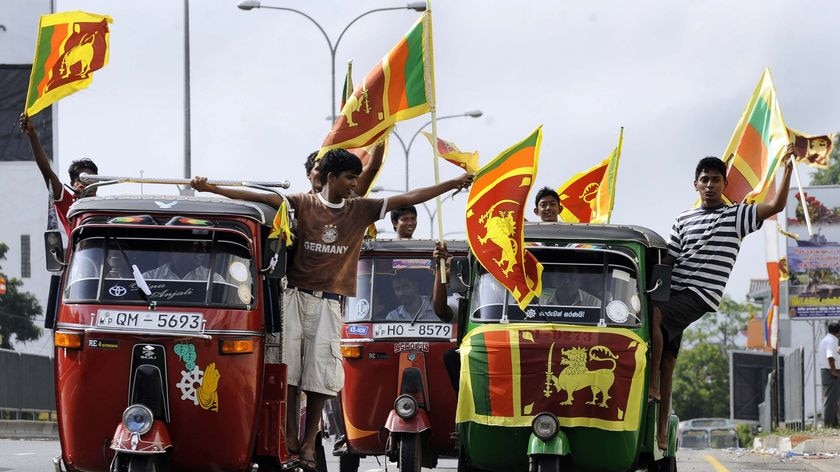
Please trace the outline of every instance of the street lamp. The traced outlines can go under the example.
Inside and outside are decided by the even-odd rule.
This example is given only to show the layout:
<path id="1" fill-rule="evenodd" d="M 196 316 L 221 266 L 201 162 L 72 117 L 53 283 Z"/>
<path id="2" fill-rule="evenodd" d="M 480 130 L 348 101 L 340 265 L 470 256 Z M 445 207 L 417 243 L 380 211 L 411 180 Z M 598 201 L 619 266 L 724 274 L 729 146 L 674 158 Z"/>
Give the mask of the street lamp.
<path id="1" fill-rule="evenodd" d="M 361 14 L 348 23 L 340 33 L 334 45 L 329 36 L 324 29 L 316 20 L 306 13 L 302 11 L 292 8 L 263 5 L 260 0 L 241 0 L 237 6 L 243 10 L 251 10 L 255 8 L 260 8 L 287 11 L 302 15 L 314 24 L 324 36 L 331 54 L 331 113 L 330 118 L 334 123 L 336 116 L 336 104 L 335 71 L 336 53 L 339 43 L 350 26 L 363 17 L 376 12 L 396 10 L 413 10 L 419 12 L 426 11 L 426 1 L 421 1 L 411 2 L 402 7 L 387 7 L 370 10 Z"/>
<path id="2" fill-rule="evenodd" d="M 411 138 L 407 145 L 395 129 L 392 133 L 398 140 L 404 152 L 405 158 L 405 191 L 409 191 L 409 152 L 415 140 L 418 136 L 432 121 L 430 120 L 420 126 Z M 482 116 L 483 112 L 480 110 L 471 110 L 458 114 L 446 115 L 435 118 L 438 121 L 454 118 L 465 117 L 477 118 Z"/>
<path id="3" fill-rule="evenodd" d="M 437 208 L 431 211 L 426 202 L 421 202 L 421 204 L 427 214 L 429 218 L 430 226 L 430 233 L 429 238 L 433 240 L 434 228 L 434 222 L 437 215 Z M 375 186 L 369 191 L 372 193 L 384 192 L 388 192 L 400 194 L 404 192 L 402 190 L 394 189 L 384 188 L 380 186 Z M 460 191 L 459 193 L 455 194 L 452 198 L 456 195 L 461 195 Z"/>

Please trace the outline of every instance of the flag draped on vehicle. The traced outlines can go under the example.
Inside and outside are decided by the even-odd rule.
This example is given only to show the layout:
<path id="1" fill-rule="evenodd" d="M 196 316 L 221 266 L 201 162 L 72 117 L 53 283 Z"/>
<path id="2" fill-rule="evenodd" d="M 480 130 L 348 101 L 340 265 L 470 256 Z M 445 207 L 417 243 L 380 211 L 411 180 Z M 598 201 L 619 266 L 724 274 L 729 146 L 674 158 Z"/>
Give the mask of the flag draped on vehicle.
<path id="1" fill-rule="evenodd" d="M 466 334 L 460 347 L 461 365 L 456 423 L 469 421 L 488 425 L 529 427 L 535 415 L 547 411 L 555 414 L 561 426 L 568 427 L 582 426 L 614 431 L 634 431 L 639 429 L 644 388 L 647 344 L 630 329 L 527 323 L 482 325 Z"/>
<path id="2" fill-rule="evenodd" d="M 598 224 L 609 224 L 614 205 L 615 195 L 615 189 L 619 162 L 621 154 L 623 142 L 623 127 L 621 127 L 618 143 L 610 155 L 606 160 L 608 163 L 597 189 L 597 193 L 591 203 L 592 207 L 592 212 L 590 222 Z"/>
<path id="3" fill-rule="evenodd" d="M 281 239 L 287 247 L 292 246 L 294 236 L 291 230 L 288 213 L 288 203 L 284 197 L 283 200 L 273 220 L 271 233 L 268 235 L 269 239 Z"/>
<path id="4" fill-rule="evenodd" d="M 790 140 L 777 100 L 776 93 L 770 72 L 768 67 L 763 73 L 747 105 L 723 155 L 723 159 L 727 166 L 727 185 L 724 191 L 724 199 L 731 203 L 745 202 L 757 203 L 764 200 Z"/>
<path id="5" fill-rule="evenodd" d="M 543 267 L 531 253 L 525 250 L 523 225 L 526 201 L 536 172 L 542 134 L 540 126 L 527 138 L 506 150 L 478 171 L 471 187 L 466 212 L 466 232 L 469 245 L 480 264 L 509 291 L 523 309 L 527 306 L 532 298 L 539 295 L 542 289 L 541 276 Z"/>
<path id="6" fill-rule="evenodd" d="M 437 145 L 438 155 L 447 161 L 463 169 L 467 172 L 474 174 L 478 171 L 479 167 L 478 162 L 478 152 L 463 152 L 453 143 L 437 137 Z M 424 131 L 422 133 L 434 147 L 435 144 L 432 134 Z"/>
<path id="7" fill-rule="evenodd" d="M 425 12 L 406 35 L 368 74 L 347 99 L 329 134 L 323 142 L 319 155 L 333 148 L 359 148 L 368 146 L 382 138 L 384 132 L 397 122 L 418 116 L 429 111 L 433 98 L 433 85 L 431 40 L 431 12 Z"/>
<path id="8" fill-rule="evenodd" d="M 72 11 L 41 16 L 37 41 L 25 106 L 25 114 L 32 116 L 60 99 L 89 86 L 93 79 L 92 73 L 107 65 L 109 53 L 109 23 L 113 22 L 110 16 L 88 13 L 80 11 Z"/>

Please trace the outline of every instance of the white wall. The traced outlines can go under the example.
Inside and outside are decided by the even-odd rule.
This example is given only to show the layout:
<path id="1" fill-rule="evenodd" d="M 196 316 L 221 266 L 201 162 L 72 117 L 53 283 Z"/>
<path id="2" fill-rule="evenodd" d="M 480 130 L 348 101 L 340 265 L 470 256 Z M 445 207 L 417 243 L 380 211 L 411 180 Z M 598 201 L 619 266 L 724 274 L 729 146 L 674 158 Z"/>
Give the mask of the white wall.
<path id="1" fill-rule="evenodd" d="M 0 0 L 0 22 L 3 26 L 0 30 L 0 64 L 31 64 L 34 56 L 34 48 L 37 37 L 39 20 L 40 15 L 50 12 L 52 7 L 50 0 Z"/>

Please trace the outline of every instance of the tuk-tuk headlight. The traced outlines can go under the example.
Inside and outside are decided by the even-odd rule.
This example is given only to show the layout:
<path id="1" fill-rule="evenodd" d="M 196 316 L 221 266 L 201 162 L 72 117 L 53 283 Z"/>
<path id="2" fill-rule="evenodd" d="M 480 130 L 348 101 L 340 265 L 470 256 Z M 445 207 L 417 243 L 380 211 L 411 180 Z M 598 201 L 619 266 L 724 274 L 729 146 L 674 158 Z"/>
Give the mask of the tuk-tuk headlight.
<path id="1" fill-rule="evenodd" d="M 400 395 L 395 401 L 394 408 L 398 416 L 405 420 L 412 418 L 416 414 L 418 406 L 415 398 L 409 395 Z"/>
<path id="2" fill-rule="evenodd" d="M 153 423 L 153 415 L 150 409 L 141 404 L 135 404 L 128 407 L 124 412 L 122 418 L 123 425 L 129 432 L 141 435 L 144 434 L 150 430 Z"/>
<path id="3" fill-rule="evenodd" d="M 556 435 L 559 428 L 559 423 L 556 417 L 550 413 L 540 413 L 533 419 L 531 427 L 535 435 L 541 440 L 546 441 L 552 438 Z"/>

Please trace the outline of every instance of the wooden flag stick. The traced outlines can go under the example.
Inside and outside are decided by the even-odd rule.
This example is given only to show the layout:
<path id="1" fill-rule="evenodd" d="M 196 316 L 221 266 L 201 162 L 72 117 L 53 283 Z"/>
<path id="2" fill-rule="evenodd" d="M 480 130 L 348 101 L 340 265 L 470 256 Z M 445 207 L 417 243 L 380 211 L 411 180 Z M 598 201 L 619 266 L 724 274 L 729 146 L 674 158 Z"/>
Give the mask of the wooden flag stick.
<path id="1" fill-rule="evenodd" d="M 797 185 L 800 197 L 800 201 L 803 207 L 803 212 L 807 230 L 809 237 L 813 236 L 813 233 L 810 219 L 808 206 L 804 191 L 803 192 L 802 186 L 796 165 L 795 160 L 792 164 L 793 172 Z M 790 159 L 794 159 L 791 155 Z"/>

